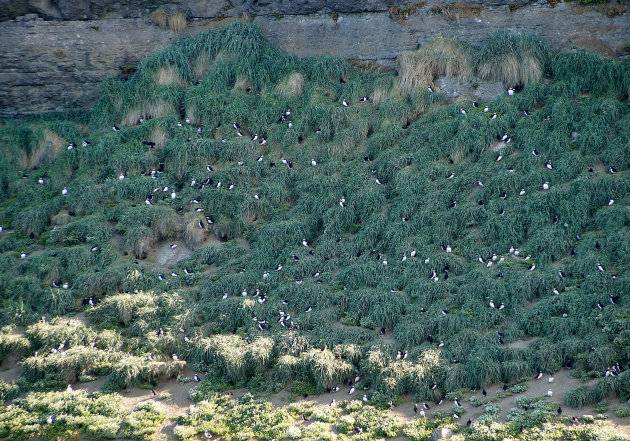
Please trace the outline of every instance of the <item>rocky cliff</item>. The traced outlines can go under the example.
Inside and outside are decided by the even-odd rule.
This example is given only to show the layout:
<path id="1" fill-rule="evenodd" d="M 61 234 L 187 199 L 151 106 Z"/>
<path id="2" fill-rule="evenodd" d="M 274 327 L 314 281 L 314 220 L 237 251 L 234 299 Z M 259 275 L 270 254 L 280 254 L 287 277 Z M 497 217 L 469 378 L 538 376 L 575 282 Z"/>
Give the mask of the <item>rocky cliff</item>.
<path id="1" fill-rule="evenodd" d="M 302 56 L 325 54 L 341 56 L 348 59 L 373 60 L 390 67 L 399 53 L 422 45 L 438 35 L 453 36 L 477 46 L 490 32 L 501 29 L 523 32 L 534 31 L 543 36 L 553 48 L 586 47 L 612 57 L 627 59 L 630 55 L 630 15 L 623 4 L 610 4 L 602 6 L 580 6 L 574 3 L 552 3 L 522 0 L 510 3 L 498 0 L 484 0 L 467 3 L 440 3 L 435 0 L 398 6 L 396 0 L 297 0 L 223 0 L 205 1 L 129 0 L 115 1 L 93 0 L 0 0 L 0 115 L 28 114 L 91 107 L 100 93 L 102 80 L 109 77 L 130 75 L 139 60 L 190 33 L 238 20 L 248 20 L 259 24 L 271 41 L 286 51 Z M 188 21 L 184 32 L 174 32 L 153 13 L 157 10 L 164 11 L 165 18 L 177 14 Z"/>

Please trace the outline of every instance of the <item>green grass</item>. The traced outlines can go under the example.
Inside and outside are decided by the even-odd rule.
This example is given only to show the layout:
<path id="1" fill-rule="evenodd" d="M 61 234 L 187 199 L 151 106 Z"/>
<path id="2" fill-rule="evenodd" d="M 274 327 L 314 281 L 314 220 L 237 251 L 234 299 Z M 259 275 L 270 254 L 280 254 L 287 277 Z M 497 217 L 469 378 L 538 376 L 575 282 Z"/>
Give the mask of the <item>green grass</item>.
<path id="1" fill-rule="evenodd" d="M 429 45 L 416 54 L 425 64 L 420 76 L 361 72 L 342 60 L 329 57 L 298 59 L 273 48 L 254 25 L 235 24 L 193 35 L 143 61 L 130 81 L 107 80 L 100 102 L 89 112 L 0 120 L 0 204 L 0 325 L 0 355 L 22 356 L 22 378 L 1 386 L 5 398 L 35 391 L 51 392 L 87 377 L 107 376 L 105 391 L 151 385 L 179 376 L 184 366 L 172 360 L 172 353 L 207 375 L 192 395 L 199 407 L 178 421 L 177 436 L 187 440 L 208 430 L 227 439 L 283 437 L 290 430 L 294 439 L 313 439 L 335 430 L 349 437 L 383 438 L 405 433 L 412 439 L 423 439 L 435 422 L 398 427 L 386 415 L 371 411 L 324 415 L 309 428 L 297 427 L 287 413 L 257 401 L 229 402 L 212 394 L 236 386 L 262 393 L 286 388 L 296 396 L 319 394 L 361 374 L 360 387 L 370 386 L 370 402 L 381 407 L 407 393 L 424 402 L 467 388 L 517 382 L 541 370 L 554 373 L 570 362 L 582 376 L 600 376 L 613 363 L 629 369 L 630 215 L 628 210 L 630 119 L 627 65 L 578 51 L 553 53 L 534 35 L 495 34 L 478 50 L 450 40 Z M 519 90 L 488 103 L 490 113 L 425 90 L 439 76 L 483 75 L 484 66 L 499 66 L 487 75 Z M 578 407 L 629 394 L 626 374 L 569 392 L 565 404 Z M 133 418 L 121 411 L 114 437 L 150 437 L 162 411 L 142 407 Z M 192 248 L 191 256 L 166 268 L 157 262 L 155 247 L 177 242 Z M 514 421 L 527 421 L 526 428 L 551 420 L 553 411 L 533 407 L 514 411 Z M 504 132 L 511 137 L 498 163 L 494 149 Z M 489 428 L 482 423 L 464 432 L 473 440 Z M 520 437 L 511 423 L 496 429 L 505 437 Z M 38 437 L 60 436 L 50 428 L 37 426 Z M 534 336 L 527 348 L 512 348 L 509 343 Z M 249 408 L 256 413 L 242 425 L 236 416 Z M 277 119 L 290 108 L 292 126 Z M 256 134 L 268 141 L 264 146 L 250 140 Z M 511 246 L 521 250 L 518 258 L 508 252 Z M 32 418 L 30 407 L 18 418 Z M 245 136 L 236 136 L 235 121 Z M 72 318 L 85 311 L 85 321 Z"/>

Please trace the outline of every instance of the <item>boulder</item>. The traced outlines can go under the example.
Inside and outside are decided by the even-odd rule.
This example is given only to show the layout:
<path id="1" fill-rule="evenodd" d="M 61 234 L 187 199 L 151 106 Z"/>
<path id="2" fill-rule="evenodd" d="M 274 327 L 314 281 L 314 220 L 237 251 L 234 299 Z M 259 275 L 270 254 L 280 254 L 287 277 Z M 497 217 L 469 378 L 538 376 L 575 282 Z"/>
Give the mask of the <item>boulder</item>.
<path id="1" fill-rule="evenodd" d="M 445 428 L 438 428 L 433 431 L 433 440 L 436 441 L 444 439 L 450 439 L 454 435 L 451 429 Z"/>

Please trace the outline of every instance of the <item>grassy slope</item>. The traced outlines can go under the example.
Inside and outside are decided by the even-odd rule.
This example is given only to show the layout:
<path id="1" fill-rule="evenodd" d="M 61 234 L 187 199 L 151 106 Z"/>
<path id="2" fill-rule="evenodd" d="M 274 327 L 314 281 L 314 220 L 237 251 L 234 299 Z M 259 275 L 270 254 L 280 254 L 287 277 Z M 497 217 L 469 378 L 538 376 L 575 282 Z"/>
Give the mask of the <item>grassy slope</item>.
<path id="1" fill-rule="evenodd" d="M 539 371 L 554 372 L 571 363 L 581 375 L 598 377 L 615 362 L 626 368 L 630 359 L 629 264 L 630 116 L 627 67 L 582 52 L 547 55 L 537 41 L 535 58 L 551 79 L 531 83 L 513 97 L 504 96 L 491 103 L 488 115 L 466 102 L 451 103 L 421 87 L 402 93 L 395 75 L 360 72 L 334 58 L 299 59 L 278 53 L 251 26 L 233 25 L 223 30 L 203 33 L 183 41 L 145 61 L 130 82 L 108 81 L 101 101 L 92 112 L 3 122 L 0 131 L 4 154 L 0 160 L 0 286 L 3 324 L 27 326 L 26 338 L 15 338 L 11 325 L 0 336 L 0 352 L 40 353 L 24 359 L 22 390 L 50 390 L 96 375 L 109 375 L 106 391 L 150 383 L 182 371 L 172 353 L 213 377 L 254 390 L 278 390 L 289 384 L 298 392 L 322 392 L 361 371 L 361 386 L 370 386 L 370 400 L 384 404 L 407 392 L 427 401 L 458 390 L 501 382 L 515 383 Z M 226 244 L 196 247 L 194 257 L 171 272 L 141 258 L 154 244 L 183 238 L 192 248 L 210 234 L 217 234 Z M 629 374 L 601 379 L 594 390 L 575 390 L 568 405 L 582 405 L 630 393 Z M 513 40 L 496 37 L 474 57 L 478 65 L 515 50 Z M 54 317 L 88 309 L 87 324 Z M 512 139 L 496 162 L 497 138 L 507 132 Z M 278 310 L 288 313 L 298 329 L 283 328 Z M 507 347 L 510 342 L 534 336 L 526 349 Z M 90 296 L 98 302 L 95 308 L 79 305 Z M 249 140 L 253 134 L 266 138 L 266 146 Z M 277 120 L 289 108 L 291 125 Z M 49 353 L 64 341 L 65 355 Z M 198 226 L 208 215 L 214 223 L 201 230 Z M 409 351 L 407 360 L 396 361 L 397 351 Z M 12 385 L 3 384 L 7 396 L 17 393 Z M 232 123 L 237 122 L 245 136 L 238 137 Z M 509 254 L 510 247 L 520 248 L 520 258 Z M 261 332 L 254 318 L 268 321 Z M 494 253 L 498 260 L 488 269 L 486 263 Z M 67 281 L 70 289 L 52 287 Z M 214 183 L 199 188 L 208 176 Z M 142 141 L 156 142 L 152 151 Z M 434 270 L 440 280 L 428 279 Z"/>

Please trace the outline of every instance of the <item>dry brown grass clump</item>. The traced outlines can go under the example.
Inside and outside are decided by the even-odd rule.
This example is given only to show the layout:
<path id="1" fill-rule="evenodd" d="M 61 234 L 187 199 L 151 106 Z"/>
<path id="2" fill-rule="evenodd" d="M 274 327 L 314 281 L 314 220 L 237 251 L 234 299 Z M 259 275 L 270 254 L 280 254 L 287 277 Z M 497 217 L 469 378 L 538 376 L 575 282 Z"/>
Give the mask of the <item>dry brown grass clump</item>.
<path id="1" fill-rule="evenodd" d="M 372 73 L 385 73 L 389 72 L 393 70 L 393 68 L 383 65 L 374 60 L 369 60 L 347 59 L 348 63 L 352 65 L 356 69 L 363 72 Z"/>
<path id="2" fill-rule="evenodd" d="M 149 141 L 155 142 L 155 148 L 160 149 L 164 147 L 170 138 L 168 134 L 164 130 L 160 128 L 154 128 L 150 133 L 149 137 Z"/>
<path id="3" fill-rule="evenodd" d="M 186 29 L 187 23 L 186 17 L 180 12 L 176 12 L 169 15 L 168 18 L 168 26 L 171 31 L 178 32 L 182 32 Z"/>
<path id="4" fill-rule="evenodd" d="M 298 72 L 293 72 L 285 79 L 279 83 L 276 87 L 276 92 L 286 96 L 297 96 L 302 94 L 305 82 L 305 80 L 302 74 Z"/>
<path id="5" fill-rule="evenodd" d="M 206 219 L 201 215 L 194 213 L 190 213 L 185 218 L 184 223 L 185 223 L 183 239 L 188 246 L 193 249 L 204 241 L 208 232 Z M 199 222 L 203 222 L 204 228 L 199 227 Z"/>
<path id="6" fill-rule="evenodd" d="M 21 167 L 31 169 L 38 168 L 48 161 L 54 161 L 58 156 L 66 142 L 64 138 L 53 132 L 47 129 L 43 130 L 44 136 L 35 149 L 29 153 L 23 151 L 19 156 L 18 161 Z"/>
<path id="7" fill-rule="evenodd" d="M 155 25 L 163 29 L 166 29 L 168 25 L 168 13 L 163 10 L 159 9 L 154 11 L 149 15 L 149 20 Z"/>
<path id="8" fill-rule="evenodd" d="M 464 79 L 472 77 L 472 48 L 454 39 L 439 37 L 417 51 L 403 52 L 397 59 L 398 75 L 401 86 L 407 92 L 419 86 L 425 87 L 430 85 L 435 88 L 434 80 L 443 76 Z"/>
<path id="9" fill-rule="evenodd" d="M 394 82 L 389 85 L 380 85 L 375 87 L 372 93 L 369 98 L 371 103 L 376 106 L 380 105 L 382 103 L 388 99 L 394 97 L 400 97 L 403 93 L 403 89 L 400 84 L 400 82 Z"/>
<path id="10" fill-rule="evenodd" d="M 542 76 L 549 51 L 545 43 L 533 34 L 514 34 L 506 32 L 497 32 L 491 36 L 475 55 L 476 74 L 483 80 L 500 81 L 507 87 L 518 87 L 539 80 Z"/>
<path id="11" fill-rule="evenodd" d="M 425 6 L 426 2 L 422 1 L 410 5 L 404 6 L 394 6 L 389 9 L 389 14 L 391 19 L 400 23 L 406 20 L 417 12 L 417 10 Z"/>
<path id="12" fill-rule="evenodd" d="M 453 3 L 435 5 L 431 9 L 432 12 L 443 15 L 445 19 L 451 21 L 458 20 L 462 18 L 472 18 L 480 16 L 483 9 L 481 5 L 458 1 Z"/>
<path id="13" fill-rule="evenodd" d="M 52 217 L 51 221 L 53 225 L 61 226 L 66 225 L 72 220 L 72 218 L 67 210 L 61 210 L 59 213 Z"/>
<path id="14" fill-rule="evenodd" d="M 154 74 L 154 84 L 160 86 L 164 85 L 169 86 L 184 86 L 186 83 L 173 66 L 170 66 L 166 68 L 162 67 Z"/>
<path id="15" fill-rule="evenodd" d="M 237 92 L 248 93 L 253 89 L 251 84 L 247 78 L 243 75 L 239 75 L 241 76 L 238 76 L 233 87 L 233 91 Z"/>
<path id="16" fill-rule="evenodd" d="M 479 64 L 477 71 L 478 76 L 484 80 L 497 81 L 501 81 L 507 86 L 521 86 L 537 80 L 542 76 L 543 67 L 539 60 L 533 56 L 529 55 L 523 55 L 519 57 L 514 54 L 509 54 L 493 61 Z"/>
<path id="17" fill-rule="evenodd" d="M 202 55 L 197 56 L 193 62 L 191 63 L 194 76 L 196 80 L 200 80 L 205 77 L 213 63 L 215 61 L 205 53 L 200 54 Z"/>
<path id="18" fill-rule="evenodd" d="M 187 21 L 185 16 L 179 12 L 175 12 L 170 14 L 165 11 L 161 9 L 159 9 L 152 12 L 148 17 L 152 24 L 156 25 L 162 29 L 169 29 L 174 32 L 181 32 L 185 30 L 187 25 Z"/>
<path id="19" fill-rule="evenodd" d="M 140 118 L 147 119 L 167 116 L 169 115 L 178 114 L 175 106 L 172 102 L 165 100 L 160 100 L 150 103 L 146 103 L 128 110 L 122 122 L 123 125 L 130 126 L 137 125 Z"/>

